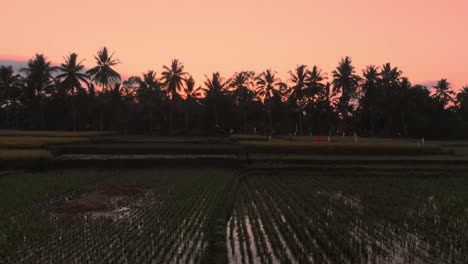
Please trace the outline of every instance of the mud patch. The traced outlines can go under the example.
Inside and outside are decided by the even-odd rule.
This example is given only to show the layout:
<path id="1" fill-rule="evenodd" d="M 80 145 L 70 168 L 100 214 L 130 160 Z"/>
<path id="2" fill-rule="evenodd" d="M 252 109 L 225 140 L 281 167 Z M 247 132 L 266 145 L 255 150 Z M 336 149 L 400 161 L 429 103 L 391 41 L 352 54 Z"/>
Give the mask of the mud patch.
<path id="1" fill-rule="evenodd" d="M 131 209 L 127 206 L 121 206 L 129 199 L 133 196 L 143 193 L 144 189 L 140 188 L 120 186 L 115 187 L 111 187 L 105 190 L 82 194 L 74 198 L 56 202 L 50 206 L 52 213 L 63 214 L 84 214 L 89 215 L 93 218 L 103 217 L 116 218 L 121 218 L 129 215 Z"/>

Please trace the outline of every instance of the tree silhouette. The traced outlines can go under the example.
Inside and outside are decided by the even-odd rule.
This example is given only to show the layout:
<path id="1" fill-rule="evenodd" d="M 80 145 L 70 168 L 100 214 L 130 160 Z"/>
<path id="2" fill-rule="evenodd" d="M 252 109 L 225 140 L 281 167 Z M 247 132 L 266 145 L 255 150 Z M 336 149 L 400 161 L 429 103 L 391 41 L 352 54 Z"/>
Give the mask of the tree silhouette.
<path id="1" fill-rule="evenodd" d="M 253 86 L 253 78 L 255 75 L 255 73 L 251 71 L 243 71 L 234 74 L 230 81 L 228 86 L 233 89 L 232 94 L 234 100 L 241 113 L 243 121 L 243 131 L 246 132 L 247 130 L 247 109 L 248 105 L 255 97 L 255 93 L 249 88 Z"/>
<path id="2" fill-rule="evenodd" d="M 379 85 L 381 84 L 380 77 L 379 68 L 374 65 L 366 66 L 366 70 L 363 72 L 364 82 L 362 86 L 363 100 L 362 98 L 361 104 L 364 107 L 368 107 L 370 114 L 370 127 L 371 135 L 375 137 L 375 124 L 374 126 L 375 114 L 376 108 L 378 107 L 379 91 Z"/>
<path id="3" fill-rule="evenodd" d="M 20 75 L 14 73 L 12 66 L 6 67 L 1 65 L 0 70 L 0 109 L 2 108 L 6 110 L 5 122 L 5 126 L 9 128 L 9 123 L 10 117 L 9 112 L 13 111 L 17 112 L 19 107 L 20 102 L 19 101 L 21 93 L 21 79 Z M 14 115 L 17 117 L 17 114 Z"/>
<path id="4" fill-rule="evenodd" d="M 190 129 L 190 116 L 193 115 L 194 109 L 194 108 L 197 104 L 197 100 L 201 97 L 203 93 L 203 89 L 201 87 L 195 88 L 195 82 L 192 76 L 190 76 L 186 79 L 185 83 L 184 92 L 186 96 L 185 103 L 185 128 L 186 130 Z"/>
<path id="5" fill-rule="evenodd" d="M 349 105 L 350 101 L 355 95 L 361 79 L 358 75 L 355 74 L 355 68 L 351 65 L 352 61 L 350 57 L 346 56 L 345 58 L 342 58 L 337 67 L 332 73 L 333 78 L 334 92 L 341 93 L 340 100 L 339 99 L 338 109 L 340 113 L 342 122 L 342 129 L 346 129 L 344 127 L 345 121 L 349 112 L 352 107 Z"/>
<path id="6" fill-rule="evenodd" d="M 289 71 L 290 81 L 294 84 L 291 88 L 291 92 L 288 99 L 296 113 L 298 118 L 299 129 L 299 133 L 301 136 L 303 131 L 302 128 L 302 118 L 303 112 L 307 102 L 306 100 L 305 93 L 307 92 L 308 84 L 307 79 L 309 75 L 309 72 L 306 65 L 301 65 L 296 67 L 295 71 Z"/>
<path id="7" fill-rule="evenodd" d="M 451 84 L 446 80 L 448 79 L 440 79 L 437 83 L 433 88 L 435 89 L 434 98 L 436 98 L 445 107 L 448 103 L 453 101 L 453 97 L 455 93 L 451 90 Z"/>
<path id="8" fill-rule="evenodd" d="M 309 69 L 305 82 L 306 81 L 307 86 L 304 91 L 304 95 L 306 98 L 306 103 L 309 108 L 315 108 L 314 104 L 316 103 L 317 97 L 321 90 L 322 92 L 324 88 L 326 88 L 324 83 L 323 85 L 323 82 L 326 78 L 321 69 L 319 69 L 315 64 L 310 71 Z"/>
<path id="9" fill-rule="evenodd" d="M 103 47 L 95 57 L 97 65 L 89 70 L 90 78 L 84 71 L 83 64 L 76 53 L 70 53 L 58 67 L 53 67 L 43 54 L 37 54 L 29 60 L 26 67 L 16 74 L 12 67 L 0 66 L 0 128 L 68 130 L 93 129 L 110 129 L 125 132 L 130 129 L 135 133 L 141 132 L 174 134 L 175 128 L 185 128 L 176 133 L 195 134 L 225 133 L 230 130 L 248 133 L 250 125 L 267 135 L 306 131 L 332 134 L 340 127 L 340 132 L 353 131 L 361 135 L 394 137 L 463 138 L 468 134 L 468 85 L 457 93 L 446 79 L 441 79 L 431 89 L 421 85 L 413 85 L 400 69 L 387 63 L 379 67 L 370 64 L 362 72 L 362 78 L 357 75 L 349 57 L 342 58 L 330 78 L 316 66 L 299 65 L 289 72 L 290 88 L 278 78 L 277 73 L 270 69 L 258 74 L 250 71 L 235 72 L 233 76 L 227 80 L 216 71 L 205 80 L 203 88 L 195 84 L 194 78 L 184 71 L 183 65 L 176 59 L 162 69 L 161 78 L 152 69 L 139 76 L 132 76 L 120 84 L 120 76 L 112 68 L 119 62 Z M 181 113 L 185 113 L 185 127 L 181 120 Z M 165 132 L 160 128 L 168 128 Z"/>
<path id="10" fill-rule="evenodd" d="M 380 103 L 384 108 L 383 112 L 385 113 L 386 125 L 384 130 L 387 136 L 391 136 L 395 132 L 394 121 L 398 115 L 400 108 L 399 100 L 401 99 L 400 92 L 401 94 L 401 76 L 402 72 L 396 67 L 392 67 L 390 63 L 385 63 L 382 67 L 380 74 L 382 91 L 384 95 L 384 100 L 381 100 Z"/>
<path id="11" fill-rule="evenodd" d="M 134 77 L 138 87 L 136 89 L 136 94 L 138 102 L 145 108 L 148 113 L 148 129 L 151 134 L 153 131 L 154 113 L 154 109 L 161 106 L 164 99 L 162 88 L 162 84 L 157 77 L 156 72 L 150 70 L 142 74 L 142 79 L 138 77 Z"/>
<path id="12" fill-rule="evenodd" d="M 120 63 L 118 60 L 113 58 L 114 52 L 109 57 L 108 51 L 106 47 L 105 47 L 98 51 L 97 56 L 94 56 L 97 64 L 96 66 L 88 70 L 86 73 L 92 77 L 91 81 L 97 83 L 95 84 L 101 85 L 106 89 L 111 89 L 113 84 L 119 83 L 121 79 L 120 74 L 115 71 L 112 67 Z"/>
<path id="13" fill-rule="evenodd" d="M 20 71 L 26 74 L 26 82 L 25 89 L 24 93 L 30 113 L 30 117 L 32 118 L 29 123 L 30 126 L 34 126 L 35 123 L 40 123 L 39 127 L 42 128 L 45 126 L 44 111 L 41 111 L 41 98 L 44 92 L 50 92 L 50 89 L 53 89 L 54 79 L 51 74 L 56 70 L 51 66 L 51 62 L 46 60 L 45 56 L 41 54 L 36 54 L 33 58 L 29 60 L 26 68 L 19 69 Z"/>
<path id="14" fill-rule="evenodd" d="M 269 130 L 269 134 L 271 134 L 273 128 L 272 113 L 272 99 L 275 98 L 280 101 L 285 94 L 287 87 L 286 83 L 282 82 L 280 78 L 276 77 L 276 72 L 272 71 L 271 69 L 267 69 L 267 70 L 263 72 L 256 77 L 255 76 L 255 81 L 257 88 L 256 92 L 257 96 L 261 99 L 266 107 L 266 111 L 268 115 Z"/>
<path id="15" fill-rule="evenodd" d="M 219 128 L 218 104 L 218 103 L 226 91 L 227 85 L 228 83 L 226 79 L 220 76 L 219 72 L 213 72 L 211 80 L 210 78 L 206 76 L 205 86 L 207 87 L 204 89 L 206 93 L 207 100 L 211 101 L 213 106 L 213 110 L 215 122 L 215 128 Z"/>
<path id="16" fill-rule="evenodd" d="M 77 62 L 77 53 L 71 53 L 59 67 L 56 67 L 56 69 L 60 74 L 57 75 L 56 78 L 61 81 L 61 85 L 68 91 L 70 92 L 72 97 L 71 101 L 73 125 L 73 130 L 76 131 L 77 129 L 77 114 L 75 98 L 77 93 L 85 94 L 85 91 L 81 83 L 88 84 L 89 76 L 83 73 L 82 72 L 84 68 L 81 61 Z"/>
<path id="17" fill-rule="evenodd" d="M 317 93 L 317 104 L 321 107 L 319 108 L 325 109 L 328 125 L 328 133 L 329 135 L 333 132 L 332 118 L 334 111 L 334 110 L 338 104 L 339 100 L 336 93 L 331 87 L 331 83 L 327 82 Z"/>
<path id="18" fill-rule="evenodd" d="M 173 125 L 174 107 L 174 103 L 176 99 L 179 95 L 179 93 L 182 89 L 183 85 L 183 81 L 184 81 L 187 74 L 184 70 L 183 64 L 176 59 L 174 59 L 169 67 L 167 66 L 163 66 L 164 70 L 162 73 L 163 84 L 166 88 L 169 96 L 171 100 L 170 117 L 170 125 L 169 125 L 171 135 L 173 132 Z"/>

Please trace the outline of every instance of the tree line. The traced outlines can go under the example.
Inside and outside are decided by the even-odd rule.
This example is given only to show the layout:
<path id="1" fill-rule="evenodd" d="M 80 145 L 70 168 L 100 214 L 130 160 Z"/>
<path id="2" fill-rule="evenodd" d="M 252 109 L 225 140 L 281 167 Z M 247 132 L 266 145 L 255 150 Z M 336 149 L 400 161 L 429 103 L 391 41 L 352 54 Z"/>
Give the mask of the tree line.
<path id="1" fill-rule="evenodd" d="M 37 54 L 29 60 L 26 67 L 15 72 L 11 66 L 0 66 L 0 127 L 4 129 L 79 130 L 115 130 L 123 132 L 180 135 L 195 135 L 240 133 L 314 135 L 336 135 L 356 133 L 363 136 L 404 137 L 461 138 L 468 133 L 468 85 L 456 94 L 447 79 L 441 79 L 432 87 L 413 85 L 400 69 L 388 63 L 381 66 L 369 65 L 359 76 L 350 57 L 343 57 L 329 76 L 316 66 L 299 65 L 288 73 L 289 79 L 281 80 L 276 72 L 270 69 L 257 73 L 250 71 L 241 71 L 228 78 L 222 77 L 218 71 L 207 77 L 203 84 L 197 85 L 182 63 L 176 59 L 162 69 L 160 76 L 153 70 L 122 80 L 120 74 L 112 68 L 120 62 L 104 46 L 94 57 L 96 65 L 87 71 L 76 53 L 69 54 L 59 66 L 53 66 L 43 54 Z"/>

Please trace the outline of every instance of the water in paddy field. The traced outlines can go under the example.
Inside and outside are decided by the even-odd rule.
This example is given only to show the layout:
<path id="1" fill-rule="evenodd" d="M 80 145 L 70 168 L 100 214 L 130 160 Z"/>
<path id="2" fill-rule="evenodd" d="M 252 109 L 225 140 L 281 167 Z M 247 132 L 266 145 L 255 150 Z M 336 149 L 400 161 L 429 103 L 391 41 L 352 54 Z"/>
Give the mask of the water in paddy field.
<path id="1" fill-rule="evenodd" d="M 389 215 L 388 219 L 379 219 L 371 215 L 368 208 L 363 204 L 358 195 L 350 196 L 338 191 L 332 191 L 316 188 L 315 192 L 307 192 L 307 196 L 295 195 L 283 188 L 273 186 L 253 180 L 245 186 L 235 209 L 226 227 L 226 245 L 228 249 L 229 263 L 388 263 L 396 264 L 411 263 L 464 263 L 465 254 L 461 243 L 467 243 L 466 233 L 459 232 L 468 228 L 468 209 L 463 209 L 461 215 L 443 216 L 440 202 L 433 196 L 428 196 L 419 208 L 402 212 L 402 215 Z M 444 206 L 456 206 L 457 202 L 453 200 Z"/>

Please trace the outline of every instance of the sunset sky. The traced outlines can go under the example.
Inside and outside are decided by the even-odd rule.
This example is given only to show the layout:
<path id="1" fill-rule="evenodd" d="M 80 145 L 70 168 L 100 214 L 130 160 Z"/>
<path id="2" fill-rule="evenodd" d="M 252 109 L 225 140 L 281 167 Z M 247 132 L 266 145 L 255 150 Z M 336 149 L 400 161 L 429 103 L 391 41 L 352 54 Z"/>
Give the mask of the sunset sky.
<path id="1" fill-rule="evenodd" d="M 173 58 L 178 58 L 184 63 L 186 71 L 193 74 L 198 84 L 202 84 L 205 76 L 219 70 L 224 77 L 230 77 L 235 71 L 252 70 L 259 72 L 267 68 L 273 68 L 286 80 L 286 73 L 298 64 L 317 65 L 327 72 L 331 72 L 342 56 L 351 56 L 359 74 L 366 65 L 372 64 L 381 65 L 387 62 L 399 67 L 413 83 L 429 84 L 440 78 L 447 78 L 456 89 L 468 83 L 468 0 L 435 1 L 431 0 L 398 0 L 386 1 L 364 0 L 291 0 L 287 1 L 269 0 L 240 0 L 234 1 L 212 0 L 181 0 L 177 1 L 145 0 L 122 1 L 96 0 L 69 1 L 57 0 L 2 1 L 2 38 L 0 42 L 0 64 L 8 64 L 12 61 L 25 61 L 37 53 L 43 53 L 54 63 L 61 62 L 69 52 L 77 52 L 87 67 L 94 65 L 93 55 L 103 46 L 107 46 L 122 63 L 116 68 L 123 76 L 138 75 L 150 69 L 160 73 L 163 65 L 168 65 Z"/>

